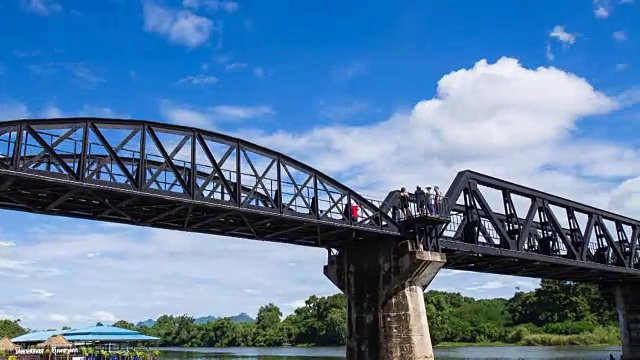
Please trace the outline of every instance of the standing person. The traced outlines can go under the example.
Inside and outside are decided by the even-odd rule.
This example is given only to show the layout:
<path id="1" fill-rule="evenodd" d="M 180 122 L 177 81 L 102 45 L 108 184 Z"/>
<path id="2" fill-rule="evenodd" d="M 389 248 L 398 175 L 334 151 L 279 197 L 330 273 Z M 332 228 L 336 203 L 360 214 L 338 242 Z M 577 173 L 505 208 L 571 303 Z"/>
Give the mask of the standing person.
<path id="1" fill-rule="evenodd" d="M 442 209 L 441 210 L 442 204 L 442 195 L 439 189 L 439 186 L 436 185 L 434 188 L 435 194 L 435 203 L 434 201 L 435 207 L 434 212 L 435 214 L 439 214 Z"/>
<path id="2" fill-rule="evenodd" d="M 359 214 L 359 206 L 353 201 L 352 200 L 351 207 L 351 217 L 353 222 L 356 223 L 358 222 Z"/>
<path id="3" fill-rule="evenodd" d="M 420 185 L 418 184 L 414 193 L 416 200 L 417 206 L 417 210 L 420 215 L 425 215 L 426 211 L 426 195 L 424 191 L 422 190 Z"/>
<path id="4" fill-rule="evenodd" d="M 427 208 L 427 212 L 429 215 L 433 214 L 433 202 L 434 200 L 433 195 L 431 191 L 432 188 L 429 186 L 426 187 L 426 193 L 425 193 Z"/>
<path id="5" fill-rule="evenodd" d="M 409 208 L 409 195 L 405 187 L 402 187 L 400 191 L 400 208 L 405 217 L 405 219 L 411 217 L 411 212 Z"/>

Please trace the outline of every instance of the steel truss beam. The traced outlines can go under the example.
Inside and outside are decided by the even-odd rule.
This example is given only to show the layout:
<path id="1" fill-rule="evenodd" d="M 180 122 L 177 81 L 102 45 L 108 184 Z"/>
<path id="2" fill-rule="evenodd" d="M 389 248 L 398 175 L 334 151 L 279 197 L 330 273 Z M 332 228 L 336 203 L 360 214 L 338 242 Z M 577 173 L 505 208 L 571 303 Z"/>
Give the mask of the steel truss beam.
<path id="1" fill-rule="evenodd" d="M 343 238 L 351 241 L 354 233 L 358 238 L 375 238 L 379 236 L 399 236 L 398 224 L 372 202 L 327 175 L 285 155 L 249 142 L 217 133 L 179 126 L 145 121 L 90 118 L 19 120 L 0 123 L 0 208 L 157 227 L 316 246 L 330 243 L 339 246 Z M 352 217 L 351 204 L 360 208 L 359 218 Z"/>
<path id="2" fill-rule="evenodd" d="M 582 269 L 596 269 L 600 272 L 617 272 L 621 268 L 626 273 L 640 273 L 638 241 L 640 222 L 636 220 L 492 177 L 467 170 L 458 173 L 445 195 L 449 200 L 451 219 L 449 226 L 440 228 L 444 236 L 439 243 L 445 252 L 456 251 L 489 255 L 495 262 L 504 257 L 538 262 L 544 265 L 528 265 L 531 272 L 538 275 L 535 268 L 559 263 L 571 264 Z M 496 191 L 501 195 L 502 205 L 499 209 L 490 205 L 486 194 Z M 514 197 L 524 198 L 529 203 L 527 211 L 517 212 Z M 511 274 L 527 276 L 525 271 L 516 267 Z M 579 215 L 587 220 L 582 225 L 578 220 Z M 468 262 L 463 267 L 473 268 L 473 263 Z M 483 270 L 488 272 L 491 266 L 486 265 Z M 576 279 L 582 275 L 574 273 Z M 586 276 L 595 279 L 594 274 Z M 499 200 L 494 196 L 495 204 Z"/>

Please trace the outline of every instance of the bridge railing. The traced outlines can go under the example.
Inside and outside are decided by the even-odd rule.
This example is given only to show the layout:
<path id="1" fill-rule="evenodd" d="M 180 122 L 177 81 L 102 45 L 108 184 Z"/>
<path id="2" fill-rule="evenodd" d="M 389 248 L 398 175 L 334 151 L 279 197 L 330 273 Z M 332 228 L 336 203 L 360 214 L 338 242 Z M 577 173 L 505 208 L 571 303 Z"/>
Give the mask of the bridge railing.
<path id="1" fill-rule="evenodd" d="M 280 195 L 281 206 L 288 204 L 287 209 L 297 213 L 311 213 L 317 210 L 323 219 L 343 220 L 348 217 L 352 205 L 344 193 L 325 185 L 318 192 L 312 180 L 305 185 L 289 180 L 296 173 L 276 177 L 275 170 L 268 171 L 262 176 L 238 169 L 250 170 L 245 162 L 242 167 L 237 167 L 235 161 L 225 161 L 226 154 L 220 159 L 219 170 L 211 164 L 202 163 L 192 164 L 190 153 L 181 150 L 184 144 L 179 144 L 174 148 L 180 151 L 169 153 L 174 170 L 167 162 L 167 158 L 163 155 L 145 148 L 144 155 L 140 150 L 141 144 L 130 139 L 134 136 L 123 139 L 119 145 L 108 150 L 101 142 L 87 141 L 83 150 L 84 140 L 75 136 L 43 130 L 37 130 L 38 134 L 68 167 L 77 171 L 81 168 L 82 152 L 86 153 L 83 179 L 90 181 L 105 181 L 115 185 L 131 185 L 130 173 L 137 178 L 140 174 L 138 169 L 143 168 L 148 190 L 170 192 L 181 196 L 184 191 L 179 179 L 190 179 L 194 167 L 196 169 L 197 197 L 228 202 L 232 196 L 223 184 L 228 179 L 240 179 L 242 189 L 243 203 L 259 206 L 270 205 Z M 28 171 L 43 171 L 64 174 L 65 170 L 54 156 L 38 142 L 29 141 L 29 133 L 25 132 L 18 155 L 20 166 Z M 16 140 L 15 136 L 10 135 L 0 138 L 0 159 L 12 157 Z M 360 207 L 359 217 L 353 220 L 361 225 L 381 226 L 380 221 L 374 222 L 375 216 L 370 210 Z M 381 201 L 367 198 L 376 206 Z M 206 156 L 200 153 L 196 158 L 206 160 Z M 116 154 L 117 159 L 110 155 L 110 151 Z M 71 128 L 68 133 L 80 128 Z M 223 176 L 213 176 L 219 172 Z M 123 168 L 127 170 L 129 174 L 124 173 Z M 316 200 L 314 194 L 318 194 Z"/>
<path id="2" fill-rule="evenodd" d="M 544 241 L 545 234 L 539 229 L 535 229 L 525 242 L 522 250 L 527 252 L 550 256 L 570 257 L 569 252 L 563 242 L 553 239 L 548 239 Z M 613 265 L 617 263 L 615 253 L 611 247 L 605 244 L 600 244 L 594 239 L 586 239 L 589 241 L 586 256 L 587 260 L 603 264 L 609 264 Z M 496 230 L 488 219 L 483 218 L 479 219 L 482 225 L 477 232 L 477 241 L 473 243 L 481 246 L 496 247 L 504 247 L 501 243 L 501 238 Z M 463 228 L 464 214 L 457 212 L 451 214 L 450 221 L 444 230 L 443 235 L 454 240 L 464 241 Z M 634 262 L 638 267 L 640 259 L 640 249 L 635 249 Z M 618 240 L 617 245 L 624 246 Z M 570 237 L 568 230 L 565 235 Z"/>
<path id="3" fill-rule="evenodd" d="M 433 200 L 424 204 L 420 204 L 411 198 L 408 203 L 409 207 L 404 210 L 395 205 L 391 207 L 390 215 L 394 220 L 399 221 L 407 220 L 407 219 L 419 217 L 430 217 L 448 220 L 450 218 L 449 207 L 449 199 L 445 196 L 438 196 L 432 195 Z"/>

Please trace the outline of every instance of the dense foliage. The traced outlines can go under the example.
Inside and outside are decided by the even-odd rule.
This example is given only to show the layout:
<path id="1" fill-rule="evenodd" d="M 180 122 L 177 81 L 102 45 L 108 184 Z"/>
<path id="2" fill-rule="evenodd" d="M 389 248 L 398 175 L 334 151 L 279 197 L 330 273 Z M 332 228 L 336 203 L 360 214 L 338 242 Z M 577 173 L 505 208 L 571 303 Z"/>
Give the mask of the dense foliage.
<path id="1" fill-rule="evenodd" d="M 534 345 L 575 345 L 608 344 L 619 342 L 617 318 L 612 300 L 602 296 L 598 288 L 592 285 L 543 280 L 539 288 L 531 292 L 517 292 L 510 300 L 498 299 L 478 300 L 455 293 L 430 291 L 425 294 L 425 303 L 433 343 L 491 343 L 498 342 Z M 145 334 L 160 337 L 159 346 L 215 347 L 315 345 L 321 346 L 346 344 L 346 300 L 342 294 L 326 297 L 311 296 L 304 305 L 285 318 L 278 307 L 273 304 L 265 305 L 259 309 L 255 322 L 245 323 L 236 322 L 229 318 L 221 318 L 199 325 L 192 316 L 184 315 L 178 316 L 164 315 L 157 319 L 154 325 L 137 327 L 133 324 L 122 320 L 113 325 L 120 327 L 139 330 Z M 0 336 L 7 334 L 15 336 L 24 332 L 17 322 L 0 321 Z"/>
<path id="2" fill-rule="evenodd" d="M 25 334 L 28 330 L 24 328 L 20 325 L 20 320 L 16 320 L 0 319 L 0 339 L 5 336 L 12 338 Z"/>

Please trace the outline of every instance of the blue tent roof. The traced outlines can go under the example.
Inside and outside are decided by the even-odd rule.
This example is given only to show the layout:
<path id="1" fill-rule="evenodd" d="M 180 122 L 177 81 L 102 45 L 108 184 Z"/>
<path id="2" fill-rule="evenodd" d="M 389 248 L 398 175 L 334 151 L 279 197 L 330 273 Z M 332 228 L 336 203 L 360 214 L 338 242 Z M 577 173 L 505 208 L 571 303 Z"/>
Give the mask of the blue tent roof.
<path id="1" fill-rule="evenodd" d="M 132 342 L 141 341 L 149 341 L 158 340 L 159 338 L 144 335 L 137 331 L 110 326 L 95 326 L 85 328 L 68 330 L 44 331 L 28 333 L 10 340 L 15 343 L 36 343 L 45 341 L 52 336 L 61 334 L 69 341 L 73 342 L 90 341 Z"/>
<path id="2" fill-rule="evenodd" d="M 110 326 L 94 326 L 90 327 L 78 329 L 63 331 L 63 336 L 67 337 L 67 335 L 90 334 L 98 334 L 121 335 L 130 335 L 139 334 L 138 331 L 131 330 Z"/>
<path id="3" fill-rule="evenodd" d="M 60 334 L 63 331 L 59 330 L 54 331 L 41 331 L 28 333 L 17 337 L 10 340 L 15 343 L 32 342 L 42 342 L 53 336 Z"/>
<path id="4" fill-rule="evenodd" d="M 110 342 L 141 341 L 149 341 L 158 340 L 158 338 L 144 335 L 140 334 L 128 335 L 124 337 L 120 335 L 98 334 L 90 334 L 88 335 L 73 335 L 65 336 L 65 340 L 66 339 L 71 342 L 92 341 Z"/>

